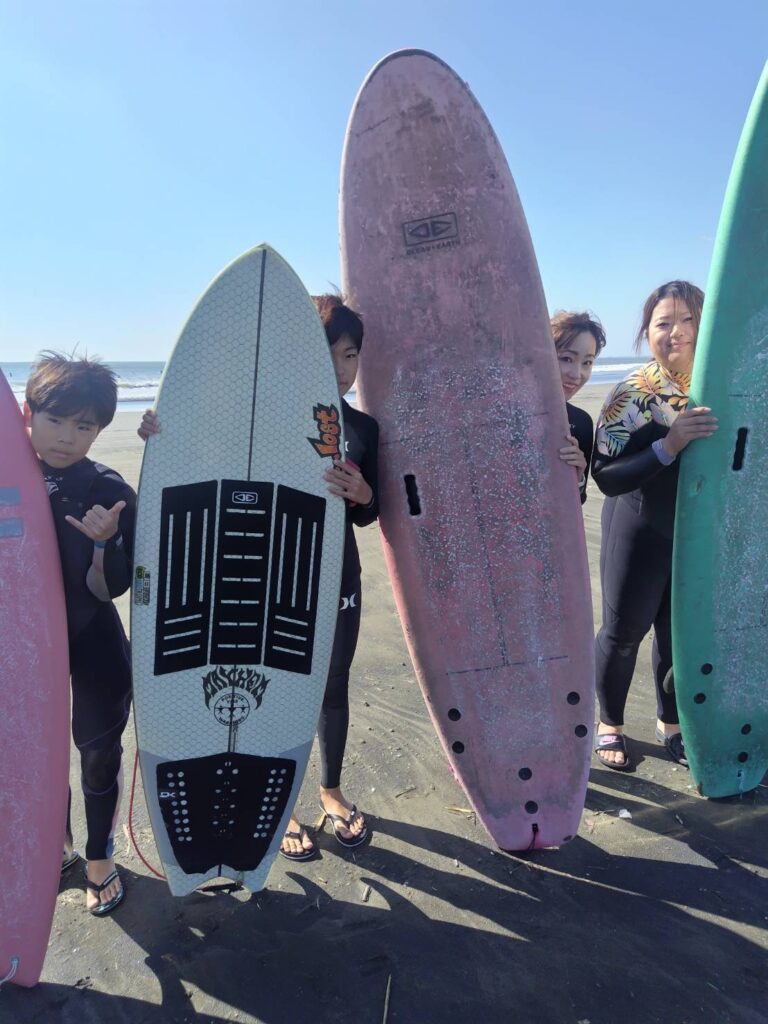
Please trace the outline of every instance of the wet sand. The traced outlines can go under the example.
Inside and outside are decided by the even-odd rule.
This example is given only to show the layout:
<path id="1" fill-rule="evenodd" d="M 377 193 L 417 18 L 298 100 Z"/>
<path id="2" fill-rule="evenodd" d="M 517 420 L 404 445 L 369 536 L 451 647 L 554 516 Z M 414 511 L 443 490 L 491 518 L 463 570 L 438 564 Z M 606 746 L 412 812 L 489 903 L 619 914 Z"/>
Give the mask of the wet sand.
<path id="1" fill-rule="evenodd" d="M 363 621 L 351 687 L 351 725 L 344 777 L 344 791 L 362 807 L 375 831 L 371 843 L 351 853 L 340 848 L 328 831 L 318 836 L 322 858 L 301 866 L 278 859 L 263 893 L 201 894 L 175 900 L 137 857 L 125 830 L 135 749 L 132 725 L 125 734 L 127 791 L 115 850 L 128 894 L 115 914 L 101 921 L 85 914 L 81 869 L 75 866 L 62 882 L 43 980 L 35 990 L 4 988 L 0 994 L 1 1024 L 95 1024 L 241 1021 L 268 1024 L 430 1024 L 453 1019 L 494 1024 L 765 1024 L 768 1012 L 768 787 L 738 798 L 711 802 L 697 796 L 686 771 L 670 762 L 653 736 L 655 708 L 647 640 L 643 645 L 626 715 L 637 769 L 624 775 L 594 765 L 579 836 L 564 848 L 522 857 L 498 852 L 472 814 L 441 753 L 408 659 L 381 555 L 378 526 L 357 532 L 363 565 Z M 142 449 L 135 432 L 139 414 L 120 413 L 92 452 L 136 485 Z M 601 497 L 591 482 L 585 514 L 595 609 L 599 608 L 598 558 Z M 135 836 L 147 860 L 158 866 L 139 783 L 133 815 Z M 318 762 L 314 752 L 300 802 L 302 821 L 316 821 Z M 71 761 L 76 836 L 83 843 L 83 819 L 75 760 Z M 607 388 L 594 385 L 576 399 L 595 416 Z M 128 596 L 118 602 L 127 622 Z"/>

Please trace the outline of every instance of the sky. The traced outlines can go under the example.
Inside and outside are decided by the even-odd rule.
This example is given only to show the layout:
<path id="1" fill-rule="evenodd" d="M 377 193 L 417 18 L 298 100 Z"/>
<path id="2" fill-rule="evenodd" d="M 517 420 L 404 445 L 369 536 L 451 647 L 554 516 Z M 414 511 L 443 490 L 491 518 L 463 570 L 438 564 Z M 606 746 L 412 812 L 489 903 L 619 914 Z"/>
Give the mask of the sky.
<path id="1" fill-rule="evenodd" d="M 340 157 L 349 110 L 368 70 L 389 51 L 416 46 L 437 54 L 468 82 L 499 135 L 526 212 L 549 308 L 592 309 L 605 323 L 610 357 L 629 353 L 643 300 L 656 285 L 678 276 L 705 285 L 723 194 L 744 118 L 768 52 L 767 0 L 472 0 L 297 0 L 268 3 L 258 0 L 0 0 L 0 360 L 27 360 L 44 347 L 84 351 L 113 360 L 165 359 L 198 296 L 220 269 L 249 247 L 266 240 L 287 259 L 313 294 L 340 282 L 337 206 Z"/>

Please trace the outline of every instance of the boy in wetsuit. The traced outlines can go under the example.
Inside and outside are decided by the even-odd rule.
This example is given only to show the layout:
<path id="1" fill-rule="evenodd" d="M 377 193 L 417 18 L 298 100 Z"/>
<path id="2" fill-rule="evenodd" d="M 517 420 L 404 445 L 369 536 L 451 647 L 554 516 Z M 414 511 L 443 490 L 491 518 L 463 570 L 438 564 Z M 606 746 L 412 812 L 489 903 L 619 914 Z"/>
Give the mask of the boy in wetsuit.
<path id="1" fill-rule="evenodd" d="M 366 527 L 378 518 L 378 457 L 379 427 L 374 418 L 349 405 L 343 397 L 355 383 L 364 331 L 362 318 L 345 304 L 339 295 L 326 294 L 313 298 L 325 330 L 335 370 L 343 409 L 345 441 L 345 461 L 336 463 L 323 474 L 330 492 L 346 502 L 346 529 L 342 571 L 341 596 L 329 673 L 318 725 L 321 767 L 320 808 L 331 825 L 337 842 L 347 848 L 359 846 L 371 832 L 364 816 L 344 795 L 341 789 L 341 777 L 349 723 L 349 675 L 357 644 L 361 613 L 361 566 L 353 526 Z M 292 816 L 279 852 L 289 860 L 309 860 L 317 855 L 317 847 L 304 826 Z"/>
<path id="2" fill-rule="evenodd" d="M 116 472 L 85 457 L 100 431 L 112 421 L 118 400 L 115 373 L 99 362 L 44 353 L 32 369 L 26 388 L 25 420 L 46 481 L 58 539 L 66 600 L 72 692 L 72 733 L 80 755 L 87 830 L 86 859 L 86 908 L 97 917 L 109 913 L 121 902 L 124 892 L 113 860 L 113 836 L 121 792 L 121 738 L 128 716 L 132 692 L 128 643 L 112 599 L 126 591 L 130 585 L 136 494 Z M 72 846 L 71 823 L 68 816 L 62 871 L 79 859 Z"/>

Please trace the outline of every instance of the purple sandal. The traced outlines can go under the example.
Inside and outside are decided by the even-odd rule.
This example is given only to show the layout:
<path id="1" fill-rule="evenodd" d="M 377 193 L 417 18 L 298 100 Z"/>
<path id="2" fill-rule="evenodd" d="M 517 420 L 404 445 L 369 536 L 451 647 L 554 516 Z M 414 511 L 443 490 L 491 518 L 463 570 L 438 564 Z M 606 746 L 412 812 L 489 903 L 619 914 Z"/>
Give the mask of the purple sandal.
<path id="1" fill-rule="evenodd" d="M 607 733 L 596 735 L 596 745 L 594 749 L 600 763 L 606 767 L 616 771 L 627 771 L 631 766 L 626 740 L 623 734 Z M 622 752 L 625 759 L 623 763 L 611 762 L 606 760 L 600 756 L 601 752 L 607 752 L 610 751 Z"/>

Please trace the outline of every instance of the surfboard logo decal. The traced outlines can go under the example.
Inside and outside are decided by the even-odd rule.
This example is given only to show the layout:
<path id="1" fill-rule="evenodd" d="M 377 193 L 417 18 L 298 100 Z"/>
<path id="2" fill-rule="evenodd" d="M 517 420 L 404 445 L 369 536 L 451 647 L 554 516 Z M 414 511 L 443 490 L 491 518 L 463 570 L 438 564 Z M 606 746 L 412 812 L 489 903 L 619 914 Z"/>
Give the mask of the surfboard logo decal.
<path id="1" fill-rule="evenodd" d="M 254 711 L 260 707 L 269 681 L 265 675 L 255 670 L 235 667 L 227 669 L 222 666 L 218 666 L 203 677 L 202 681 L 206 707 L 210 709 L 212 700 L 219 695 L 214 704 L 214 714 L 218 721 L 227 725 L 232 724 L 234 720 L 244 721 L 250 712 L 251 702 L 235 692 L 239 688 L 252 699 Z M 232 702 L 229 711 L 226 710 L 227 701 Z M 221 691 L 230 691 L 225 695 Z"/>
<path id="2" fill-rule="evenodd" d="M 137 565 L 135 569 L 134 603 L 141 606 L 149 606 L 151 599 L 151 572 L 143 566 Z"/>
<path id="3" fill-rule="evenodd" d="M 17 538 L 24 536 L 24 528 L 22 519 L 14 519 L 0 520 L 0 538 L 12 537 Z"/>
<path id="4" fill-rule="evenodd" d="M 235 491 L 232 495 L 232 504 L 251 505 L 258 503 L 258 494 L 253 491 Z"/>
<path id="5" fill-rule="evenodd" d="M 341 432 L 339 412 L 335 405 L 326 406 L 321 404 L 316 404 L 313 409 L 313 414 L 319 438 L 308 437 L 307 439 L 317 453 L 322 457 L 334 458 L 340 456 L 340 449 L 339 445 Z"/>
<path id="6" fill-rule="evenodd" d="M 406 222 L 402 224 L 403 235 L 407 256 L 438 249 L 454 248 L 460 244 L 456 213 L 447 213 L 434 215 L 416 220 Z"/>

